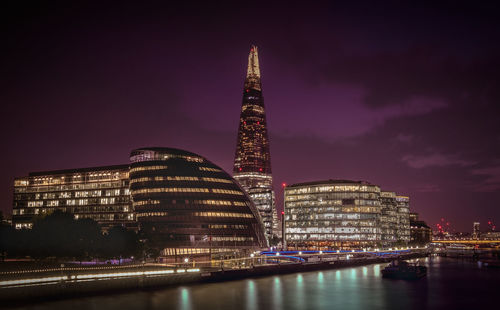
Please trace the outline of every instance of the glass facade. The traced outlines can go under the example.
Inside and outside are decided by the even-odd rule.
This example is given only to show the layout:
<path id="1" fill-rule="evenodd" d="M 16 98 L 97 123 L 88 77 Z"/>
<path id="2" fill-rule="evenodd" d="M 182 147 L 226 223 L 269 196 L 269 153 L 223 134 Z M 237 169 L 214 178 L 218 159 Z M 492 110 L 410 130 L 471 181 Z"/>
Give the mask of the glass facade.
<path id="1" fill-rule="evenodd" d="M 162 255 L 172 260 L 184 259 L 178 255 L 192 255 L 210 257 L 245 254 L 252 250 L 257 250 L 267 245 L 259 213 L 247 195 L 240 187 L 236 181 L 220 168 L 199 155 L 181 150 L 166 148 L 135 149 L 131 154 L 130 187 L 134 207 L 139 226 L 152 237 L 153 244 L 162 251 Z"/>
<path id="2" fill-rule="evenodd" d="M 285 238 L 289 249 L 348 249 L 372 247 L 390 246 L 400 240 L 408 243 L 410 230 L 409 221 L 409 197 L 398 196 L 393 192 L 381 191 L 379 186 L 360 181 L 336 180 L 291 184 L 285 188 Z"/>
<path id="3" fill-rule="evenodd" d="M 57 210 L 72 213 L 76 219 L 83 218 L 90 218 L 96 221 L 105 229 L 117 225 L 124 225 L 128 227 L 135 227 L 135 219 L 130 200 L 129 185 L 129 165 L 124 165 L 112 166 L 30 173 L 29 176 L 15 179 L 14 185 L 13 226 L 18 229 L 31 228 L 36 218 Z"/>
<path id="4" fill-rule="evenodd" d="M 315 249 L 350 248 L 374 245 L 381 241 L 381 230 L 379 226 L 379 220 L 381 212 L 380 190 L 378 186 L 367 183 L 341 180 L 305 183 L 290 185 L 285 188 L 285 219 L 286 241 L 289 248 Z"/>
<path id="5" fill-rule="evenodd" d="M 397 241 L 398 221 L 398 213 L 396 197 L 396 193 L 383 191 L 380 193 L 381 203 L 380 227 L 381 231 L 381 242 L 383 246 L 390 246 Z"/>
<path id="6" fill-rule="evenodd" d="M 237 145 L 234 163 L 233 176 L 250 196 L 260 213 L 265 227 L 265 232 L 268 237 L 272 236 L 273 227 L 273 223 L 276 219 L 274 192 L 272 184 L 271 162 L 264 102 L 261 85 L 261 79 L 257 47 L 252 46 L 248 59 L 248 63 L 247 74 L 244 85 L 242 107 L 239 124 Z"/>
<path id="7" fill-rule="evenodd" d="M 398 241 L 409 242 L 410 240 L 410 216 L 409 197 L 405 196 L 396 196 L 397 206 L 397 233 L 396 233 Z"/>

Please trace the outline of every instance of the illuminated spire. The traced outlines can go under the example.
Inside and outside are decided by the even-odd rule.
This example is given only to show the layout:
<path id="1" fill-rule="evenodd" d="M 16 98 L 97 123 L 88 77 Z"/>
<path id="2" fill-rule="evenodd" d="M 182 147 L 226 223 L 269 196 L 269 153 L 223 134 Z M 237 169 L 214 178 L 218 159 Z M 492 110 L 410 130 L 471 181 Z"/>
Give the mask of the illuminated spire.
<path id="1" fill-rule="evenodd" d="M 245 87 L 246 91 L 248 89 L 261 90 L 260 71 L 258 55 L 258 48 L 254 45 L 252 45 L 248 58 L 247 75 L 245 81 Z"/>
<path id="2" fill-rule="evenodd" d="M 251 77 L 255 77 L 260 78 L 260 71 L 258 55 L 258 49 L 256 46 L 252 45 L 248 59 L 247 78 Z"/>

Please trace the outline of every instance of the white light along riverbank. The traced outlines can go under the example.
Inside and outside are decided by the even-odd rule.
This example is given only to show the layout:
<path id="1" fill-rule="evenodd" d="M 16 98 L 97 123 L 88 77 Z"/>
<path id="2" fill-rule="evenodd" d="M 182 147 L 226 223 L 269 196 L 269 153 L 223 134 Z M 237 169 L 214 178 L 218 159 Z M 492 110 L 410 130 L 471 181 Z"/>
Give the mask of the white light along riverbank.
<path id="1" fill-rule="evenodd" d="M 97 268 L 93 270 L 78 268 L 32 272 L 31 273 L 22 271 L 2 273 L 0 280 L 0 300 L 12 304 L 24 303 L 48 299 L 74 297 L 148 288 L 157 288 L 166 286 L 208 282 L 215 282 L 262 276 L 348 267 L 385 262 L 398 258 L 406 259 L 427 256 L 427 250 L 418 249 L 414 250 L 399 250 L 379 252 L 341 253 L 330 251 L 320 252 L 314 251 L 285 253 L 263 252 L 268 254 L 252 258 L 253 263 L 231 268 L 215 268 L 211 267 L 183 268 L 141 266 L 113 268 L 114 267 Z"/>

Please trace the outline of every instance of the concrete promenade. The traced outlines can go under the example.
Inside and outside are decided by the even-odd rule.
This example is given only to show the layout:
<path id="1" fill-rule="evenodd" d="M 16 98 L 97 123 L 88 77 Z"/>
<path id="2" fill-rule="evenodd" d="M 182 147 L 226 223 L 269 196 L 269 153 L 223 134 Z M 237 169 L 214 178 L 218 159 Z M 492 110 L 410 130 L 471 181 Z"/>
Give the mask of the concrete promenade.
<path id="1" fill-rule="evenodd" d="M 51 269 L 25 272 L 21 271 L 0 273 L 0 300 L 5 304 L 21 304 L 42 300 L 103 294 L 140 289 L 153 289 L 167 286 L 209 282 L 216 282 L 263 276 L 339 268 L 387 262 L 398 258 L 403 259 L 408 259 L 428 256 L 426 249 L 407 249 L 379 252 L 319 252 L 315 251 L 293 252 L 262 252 L 263 254 L 254 257 L 220 262 L 220 264 L 212 262 L 207 266 L 202 263 L 171 265 L 145 265 L 87 268 L 71 268 Z"/>

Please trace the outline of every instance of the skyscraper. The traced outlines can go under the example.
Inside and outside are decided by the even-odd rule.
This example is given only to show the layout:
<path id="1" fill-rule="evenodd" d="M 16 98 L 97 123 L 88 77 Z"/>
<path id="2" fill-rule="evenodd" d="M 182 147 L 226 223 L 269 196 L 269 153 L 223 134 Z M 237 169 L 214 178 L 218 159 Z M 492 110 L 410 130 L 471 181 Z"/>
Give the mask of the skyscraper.
<path id="1" fill-rule="evenodd" d="M 275 208 L 275 196 L 272 184 L 271 163 L 264 102 L 262 94 L 261 78 L 257 46 L 252 46 L 249 52 L 247 74 L 244 84 L 242 106 L 240 118 L 236 151 L 234 165 L 234 177 L 247 192 L 260 212 L 267 237 L 272 236 L 273 225 L 277 224 L 277 216 Z"/>

